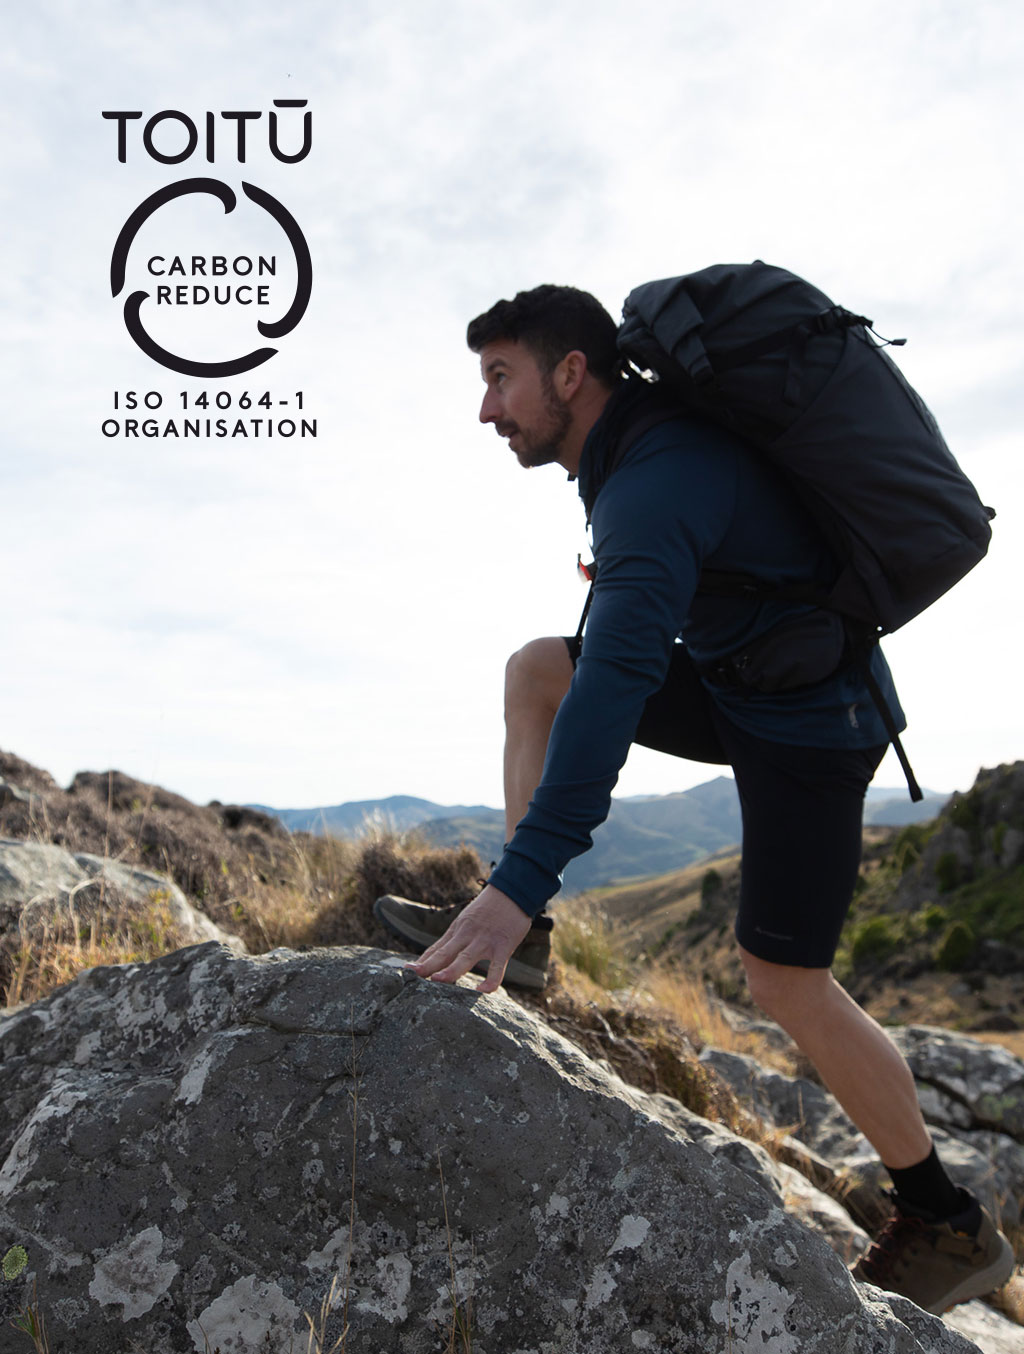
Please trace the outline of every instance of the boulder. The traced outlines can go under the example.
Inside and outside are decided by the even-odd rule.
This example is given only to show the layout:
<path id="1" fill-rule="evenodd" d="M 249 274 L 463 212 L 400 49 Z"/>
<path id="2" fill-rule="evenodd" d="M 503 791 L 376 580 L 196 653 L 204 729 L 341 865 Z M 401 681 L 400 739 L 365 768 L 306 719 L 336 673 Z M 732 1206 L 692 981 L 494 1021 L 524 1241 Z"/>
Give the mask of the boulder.
<path id="1" fill-rule="evenodd" d="M 647 1108 L 669 1126 L 695 1141 L 712 1156 L 721 1156 L 756 1179 L 759 1186 L 772 1194 L 780 1206 L 825 1237 L 834 1250 L 850 1265 L 868 1247 L 869 1238 L 837 1201 L 814 1185 L 808 1175 L 828 1181 L 834 1180 L 834 1174 L 824 1162 L 815 1161 L 808 1171 L 808 1153 L 789 1151 L 780 1143 L 780 1158 L 773 1157 L 766 1148 L 694 1113 L 669 1096 L 659 1094 L 645 1095 L 634 1090 L 632 1096 L 642 1096 Z M 800 1161 L 800 1171 L 782 1160 L 781 1154 Z"/>
<path id="2" fill-rule="evenodd" d="M 1024 1199 L 1024 1148 L 1015 1136 L 1024 1085 L 1024 1064 L 1002 1048 L 944 1030 L 927 1027 L 908 1027 L 888 1031 L 906 1056 L 917 1080 L 922 1109 L 943 1162 L 954 1180 L 973 1191 L 1006 1230 L 1020 1227 Z M 827 1185 L 863 1225 L 875 1227 L 889 1209 L 881 1201 L 881 1191 L 891 1183 L 876 1154 L 829 1093 L 814 1082 L 763 1068 L 754 1058 L 708 1046 L 700 1056 L 745 1104 L 767 1123 L 790 1134 L 827 1165 L 827 1173 L 809 1172 L 819 1185 Z"/>
<path id="3" fill-rule="evenodd" d="M 326 1345 L 346 1332 L 349 1350 L 417 1354 L 444 1348 L 453 1323 L 468 1323 L 474 1354 L 707 1354 L 968 1354 L 977 1347 L 910 1304 L 856 1284 L 826 1242 L 788 1216 L 750 1166 L 758 1152 L 730 1148 L 716 1129 L 714 1151 L 697 1140 L 666 1098 L 633 1092 L 509 997 L 419 981 L 394 957 L 375 950 L 281 951 L 250 959 L 209 943 L 150 963 L 87 971 L 51 997 L 0 1019 L 4 1096 L 0 1102 L 0 1234 L 27 1247 L 30 1267 L 0 1293 L 7 1318 L 36 1282 L 53 1349 L 86 1354 L 203 1354 L 262 1354 L 306 1346 L 306 1312 L 315 1316 L 334 1285 Z M 25 1347 L 4 1320 L 0 1354 Z"/>
<path id="4" fill-rule="evenodd" d="M 736 1095 L 760 1117 L 777 1128 L 791 1131 L 793 1136 L 828 1160 L 836 1162 L 857 1151 L 864 1139 L 830 1093 L 817 1083 L 803 1077 L 792 1077 L 764 1067 L 751 1056 L 723 1050 L 709 1045 L 701 1053 L 700 1060 L 726 1082 Z"/>
<path id="5" fill-rule="evenodd" d="M 0 807 L 16 803 L 24 805 L 31 805 L 34 797 L 29 793 L 0 775 Z"/>
<path id="6" fill-rule="evenodd" d="M 945 1029 L 926 1026 L 909 1026 L 890 1031 L 918 1081 L 934 1088 L 951 1102 L 968 1111 L 973 1127 L 995 1130 L 1024 1143 L 1024 1062 L 1000 1046 L 972 1039 Z"/>
<path id="7" fill-rule="evenodd" d="M 981 1301 L 973 1301 L 961 1305 L 944 1317 L 945 1323 L 971 1340 L 986 1354 L 1021 1354 L 1022 1346 L 1021 1327 Z"/>
<path id="8" fill-rule="evenodd" d="M 178 886 L 164 876 L 90 853 L 72 854 L 58 846 L 40 842 L 0 839 L 0 947 L 10 950 L 20 939 L 32 939 L 43 935 L 73 941 L 81 938 L 82 929 L 94 921 L 106 932 L 131 923 L 145 927 L 160 925 L 179 946 L 212 940 L 244 948 L 239 938 L 230 936 L 189 903 Z"/>
<path id="9" fill-rule="evenodd" d="M 28 842 L 47 841 L 73 854 L 85 853 L 170 877 L 193 905 L 229 932 L 241 930 L 258 949 L 263 935 L 250 914 L 264 892 L 299 885 L 310 888 L 309 871 L 297 846 L 279 821 L 255 810 L 217 803 L 201 808 L 167 789 L 141 782 L 118 771 L 79 772 L 65 791 L 45 772 L 0 749 L 0 775 L 15 792 L 0 795 L 0 838 Z"/>

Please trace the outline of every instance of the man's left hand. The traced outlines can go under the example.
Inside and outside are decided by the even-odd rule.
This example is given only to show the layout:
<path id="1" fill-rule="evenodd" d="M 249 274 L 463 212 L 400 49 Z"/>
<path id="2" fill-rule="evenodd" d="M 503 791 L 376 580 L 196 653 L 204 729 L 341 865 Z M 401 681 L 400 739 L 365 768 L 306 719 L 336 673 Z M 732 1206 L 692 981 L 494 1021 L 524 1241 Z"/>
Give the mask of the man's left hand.
<path id="1" fill-rule="evenodd" d="M 408 966 L 420 976 L 440 982 L 453 983 L 480 963 L 488 963 L 487 977 L 477 990 L 481 992 L 493 992 L 500 986 L 509 959 L 531 929 L 531 919 L 513 900 L 492 885 L 486 885 L 480 894 L 461 911 L 445 933 L 426 950 L 418 960 Z"/>

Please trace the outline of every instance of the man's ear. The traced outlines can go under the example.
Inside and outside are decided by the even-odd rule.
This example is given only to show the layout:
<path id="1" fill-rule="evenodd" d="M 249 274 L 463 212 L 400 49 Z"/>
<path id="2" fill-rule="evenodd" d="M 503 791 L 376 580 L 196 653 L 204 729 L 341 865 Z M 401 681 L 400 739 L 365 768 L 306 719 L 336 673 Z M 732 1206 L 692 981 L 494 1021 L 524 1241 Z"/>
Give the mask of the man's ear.
<path id="1" fill-rule="evenodd" d="M 568 401 L 575 395 L 582 385 L 587 374 L 588 366 L 586 355 L 580 350 L 571 350 L 556 367 L 553 376 L 555 390 L 562 400 Z"/>

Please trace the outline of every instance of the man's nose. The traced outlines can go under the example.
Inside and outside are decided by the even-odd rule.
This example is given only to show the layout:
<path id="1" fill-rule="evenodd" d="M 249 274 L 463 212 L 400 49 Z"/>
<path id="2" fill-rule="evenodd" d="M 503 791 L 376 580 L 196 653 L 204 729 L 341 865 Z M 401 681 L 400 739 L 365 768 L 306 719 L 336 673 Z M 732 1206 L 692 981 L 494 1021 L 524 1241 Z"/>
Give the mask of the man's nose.
<path id="1" fill-rule="evenodd" d="M 480 422 L 484 424 L 497 421 L 498 414 L 495 396 L 495 392 L 488 390 L 484 396 L 480 408 L 478 417 Z"/>

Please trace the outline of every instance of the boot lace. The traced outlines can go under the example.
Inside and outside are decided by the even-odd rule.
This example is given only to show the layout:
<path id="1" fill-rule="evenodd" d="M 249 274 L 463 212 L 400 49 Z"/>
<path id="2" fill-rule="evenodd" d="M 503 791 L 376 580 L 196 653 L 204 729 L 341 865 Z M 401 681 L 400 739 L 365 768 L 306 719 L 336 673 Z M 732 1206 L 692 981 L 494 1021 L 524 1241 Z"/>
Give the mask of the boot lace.
<path id="1" fill-rule="evenodd" d="M 899 1262 L 906 1259 L 908 1251 L 916 1241 L 923 1239 L 930 1230 L 929 1225 L 919 1218 L 902 1214 L 897 1211 L 892 1216 L 861 1261 L 860 1269 L 865 1276 L 880 1286 L 884 1286 L 883 1281 L 891 1278 Z"/>

